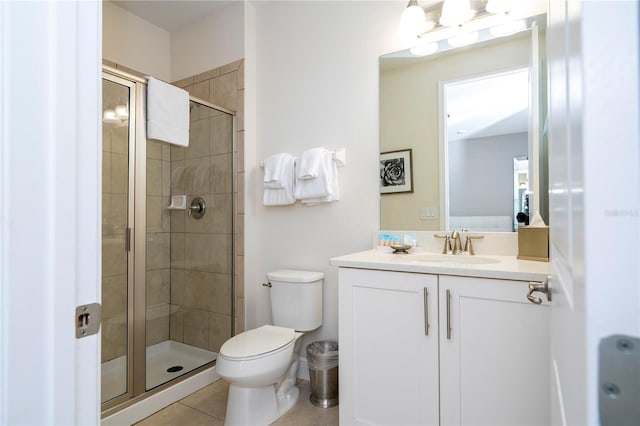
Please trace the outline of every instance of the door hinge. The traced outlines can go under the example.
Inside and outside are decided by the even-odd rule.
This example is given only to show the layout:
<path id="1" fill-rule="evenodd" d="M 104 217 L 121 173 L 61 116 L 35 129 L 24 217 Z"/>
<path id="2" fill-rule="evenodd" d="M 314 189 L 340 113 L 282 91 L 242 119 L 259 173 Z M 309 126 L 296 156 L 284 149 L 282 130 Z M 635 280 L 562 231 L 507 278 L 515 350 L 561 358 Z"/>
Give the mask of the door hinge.
<path id="1" fill-rule="evenodd" d="M 601 340 L 599 346 L 599 402 L 600 424 L 608 426 L 640 424 L 640 381 L 640 338 L 623 335 L 612 335 Z"/>
<path id="2" fill-rule="evenodd" d="M 98 303 L 93 303 L 91 304 L 83 305 L 76 307 L 76 314 L 75 318 L 76 324 L 76 338 L 83 338 L 98 333 L 101 322 L 101 305 Z"/>

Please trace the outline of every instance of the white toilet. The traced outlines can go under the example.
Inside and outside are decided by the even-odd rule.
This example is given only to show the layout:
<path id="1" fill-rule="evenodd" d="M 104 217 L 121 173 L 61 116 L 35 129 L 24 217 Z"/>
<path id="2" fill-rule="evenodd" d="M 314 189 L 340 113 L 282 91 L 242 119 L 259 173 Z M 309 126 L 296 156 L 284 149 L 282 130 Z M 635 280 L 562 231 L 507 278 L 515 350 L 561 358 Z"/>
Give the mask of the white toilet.
<path id="1" fill-rule="evenodd" d="M 299 390 L 295 385 L 298 366 L 298 356 L 303 332 L 314 330 L 322 325 L 322 289 L 324 273 L 318 272 L 291 270 L 279 270 L 267 273 L 271 302 L 273 325 L 267 325 L 238 334 L 225 342 L 220 349 L 216 363 L 216 371 L 229 385 L 229 389 L 225 425 L 267 425 L 274 421 L 291 408 L 297 401 Z"/>

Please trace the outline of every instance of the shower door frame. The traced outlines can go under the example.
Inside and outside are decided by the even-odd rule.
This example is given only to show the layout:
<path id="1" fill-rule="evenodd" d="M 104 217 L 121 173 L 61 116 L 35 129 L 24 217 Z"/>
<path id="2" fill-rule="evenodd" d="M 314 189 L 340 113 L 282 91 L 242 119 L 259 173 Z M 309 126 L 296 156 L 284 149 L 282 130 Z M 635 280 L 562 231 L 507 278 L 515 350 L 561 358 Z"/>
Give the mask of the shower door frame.
<path id="1" fill-rule="evenodd" d="M 146 213 L 147 201 L 146 156 L 147 150 L 145 101 L 138 101 L 146 99 L 146 80 L 103 64 L 101 78 L 121 84 L 126 81 L 126 85 L 135 89 L 130 96 L 129 133 L 129 152 L 128 237 L 128 266 L 132 265 L 127 272 L 127 392 L 101 404 L 101 417 L 105 417 L 211 367 L 212 363 L 208 363 L 149 390 L 146 389 Z M 231 246 L 231 301 L 230 299 L 231 325 L 230 336 L 235 335 L 235 294 L 236 276 L 235 272 L 236 230 L 236 167 L 235 162 L 237 142 L 237 116 L 235 112 L 190 95 L 189 100 L 230 115 L 232 119 L 232 134 L 231 163 L 232 186 L 231 190 L 232 202 L 231 227 L 232 231 Z M 140 194 L 141 201 L 136 202 L 136 194 Z"/>
<path id="2" fill-rule="evenodd" d="M 135 391 L 137 386 L 134 375 L 129 373 L 136 370 L 136 355 L 137 351 L 134 345 L 136 334 L 134 327 L 137 319 L 135 315 L 138 307 L 136 303 L 138 296 L 134 284 L 138 273 L 136 269 L 137 261 L 136 238 L 134 234 L 138 217 L 136 217 L 135 194 L 139 184 L 136 181 L 136 173 L 137 159 L 139 154 L 137 140 L 139 135 L 138 110 L 142 107 L 142 102 L 137 102 L 140 97 L 141 87 L 140 83 L 127 78 L 119 73 L 115 73 L 103 67 L 102 79 L 125 86 L 129 88 L 128 161 L 128 175 L 126 248 L 127 252 L 127 304 L 126 308 L 127 316 L 127 343 L 126 354 L 127 358 L 126 383 L 126 392 L 101 404 L 101 412 L 129 400 L 136 395 Z M 146 210 L 146 202 L 143 207 Z"/>

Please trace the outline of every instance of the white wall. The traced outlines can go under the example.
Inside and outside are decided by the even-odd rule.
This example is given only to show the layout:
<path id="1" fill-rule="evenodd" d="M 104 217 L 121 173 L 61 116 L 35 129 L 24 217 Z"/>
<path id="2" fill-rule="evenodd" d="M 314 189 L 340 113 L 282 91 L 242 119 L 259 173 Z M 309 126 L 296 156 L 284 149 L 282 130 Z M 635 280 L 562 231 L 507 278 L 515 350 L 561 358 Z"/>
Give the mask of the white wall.
<path id="1" fill-rule="evenodd" d="M 482 138 L 464 139 L 449 142 L 448 148 L 449 180 L 449 216 L 512 216 L 514 205 L 514 168 L 513 161 L 514 157 L 528 156 L 528 133 L 511 134 L 492 136 Z"/>
<path id="2" fill-rule="evenodd" d="M 216 68 L 240 59 L 244 58 L 244 2 L 234 2 L 215 13 L 205 17 L 199 21 L 171 33 L 171 71 L 172 81 L 174 81 Z"/>
<path id="3" fill-rule="evenodd" d="M 108 1 L 103 1 L 103 58 L 166 81 L 171 81 L 170 36 L 169 32 L 148 22 Z"/>
<path id="4" fill-rule="evenodd" d="M 323 328 L 306 336 L 304 344 L 323 338 L 336 339 L 338 322 L 337 269 L 328 263 L 331 257 L 370 248 L 372 231 L 379 226 L 378 164 L 378 55 L 400 49 L 396 36 L 399 16 L 406 5 L 404 1 L 371 2 L 311 2 L 253 2 L 249 5 L 256 27 L 246 45 L 255 45 L 255 75 L 245 80 L 248 99 L 255 89 L 255 118 L 255 136 L 247 126 L 245 163 L 246 171 L 245 286 L 247 327 L 262 325 L 270 320 L 267 289 L 261 286 L 267 271 L 281 268 L 295 268 L 325 272 L 324 323 Z M 257 163 L 262 159 L 277 152 L 301 154 L 304 150 L 316 146 L 331 148 L 346 147 L 347 166 L 339 169 L 341 200 L 330 205 L 311 207 L 293 206 L 265 208 L 262 204 L 262 172 Z M 253 67 L 252 58 L 248 57 L 248 69 Z"/>

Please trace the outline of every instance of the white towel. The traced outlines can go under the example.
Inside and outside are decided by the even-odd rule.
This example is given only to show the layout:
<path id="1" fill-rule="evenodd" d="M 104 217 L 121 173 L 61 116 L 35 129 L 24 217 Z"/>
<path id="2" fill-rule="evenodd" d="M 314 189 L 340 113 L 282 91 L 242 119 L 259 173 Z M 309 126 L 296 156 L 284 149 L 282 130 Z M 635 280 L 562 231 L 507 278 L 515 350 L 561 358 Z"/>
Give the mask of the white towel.
<path id="1" fill-rule="evenodd" d="M 148 83 L 147 88 L 147 137 L 151 139 L 155 139 L 186 147 L 189 145 L 189 95 L 187 91 L 154 78 L 147 76 Z"/>
<path id="2" fill-rule="evenodd" d="M 320 170 L 324 163 L 327 151 L 325 148 L 320 147 L 318 148 L 313 148 L 306 151 L 302 154 L 298 168 L 298 173 L 297 175 L 299 179 L 310 179 L 318 177 Z"/>
<path id="3" fill-rule="evenodd" d="M 304 205 L 314 205 L 334 201 L 339 199 L 339 194 L 337 170 L 337 166 L 330 151 L 325 150 L 322 154 L 322 160 L 318 164 L 318 172 L 317 177 L 304 179 L 299 178 L 300 173 L 296 181 L 295 194 L 296 198 L 301 200 Z"/>
<path id="4" fill-rule="evenodd" d="M 279 154 L 275 154 L 264 160 L 264 187 L 266 188 L 281 189 L 290 184 L 291 178 L 290 169 L 293 156 L 287 153 L 281 153 Z"/>
<path id="5" fill-rule="evenodd" d="M 312 206 L 339 200 L 340 198 L 339 194 L 339 190 L 337 168 L 337 163 L 332 158 L 331 162 L 331 166 L 332 174 L 330 184 L 330 195 L 324 197 L 308 198 L 301 199 L 301 203 L 306 206 Z"/>
<path id="6" fill-rule="evenodd" d="M 288 154 L 281 159 L 282 163 L 280 167 L 282 168 L 281 178 L 282 180 L 282 188 L 276 188 L 268 187 L 266 181 L 264 185 L 263 204 L 267 206 L 289 205 L 295 203 L 296 199 L 294 194 L 295 180 L 295 170 L 296 158 Z M 271 157 L 265 161 L 265 173 L 268 164 L 272 162 Z"/>

